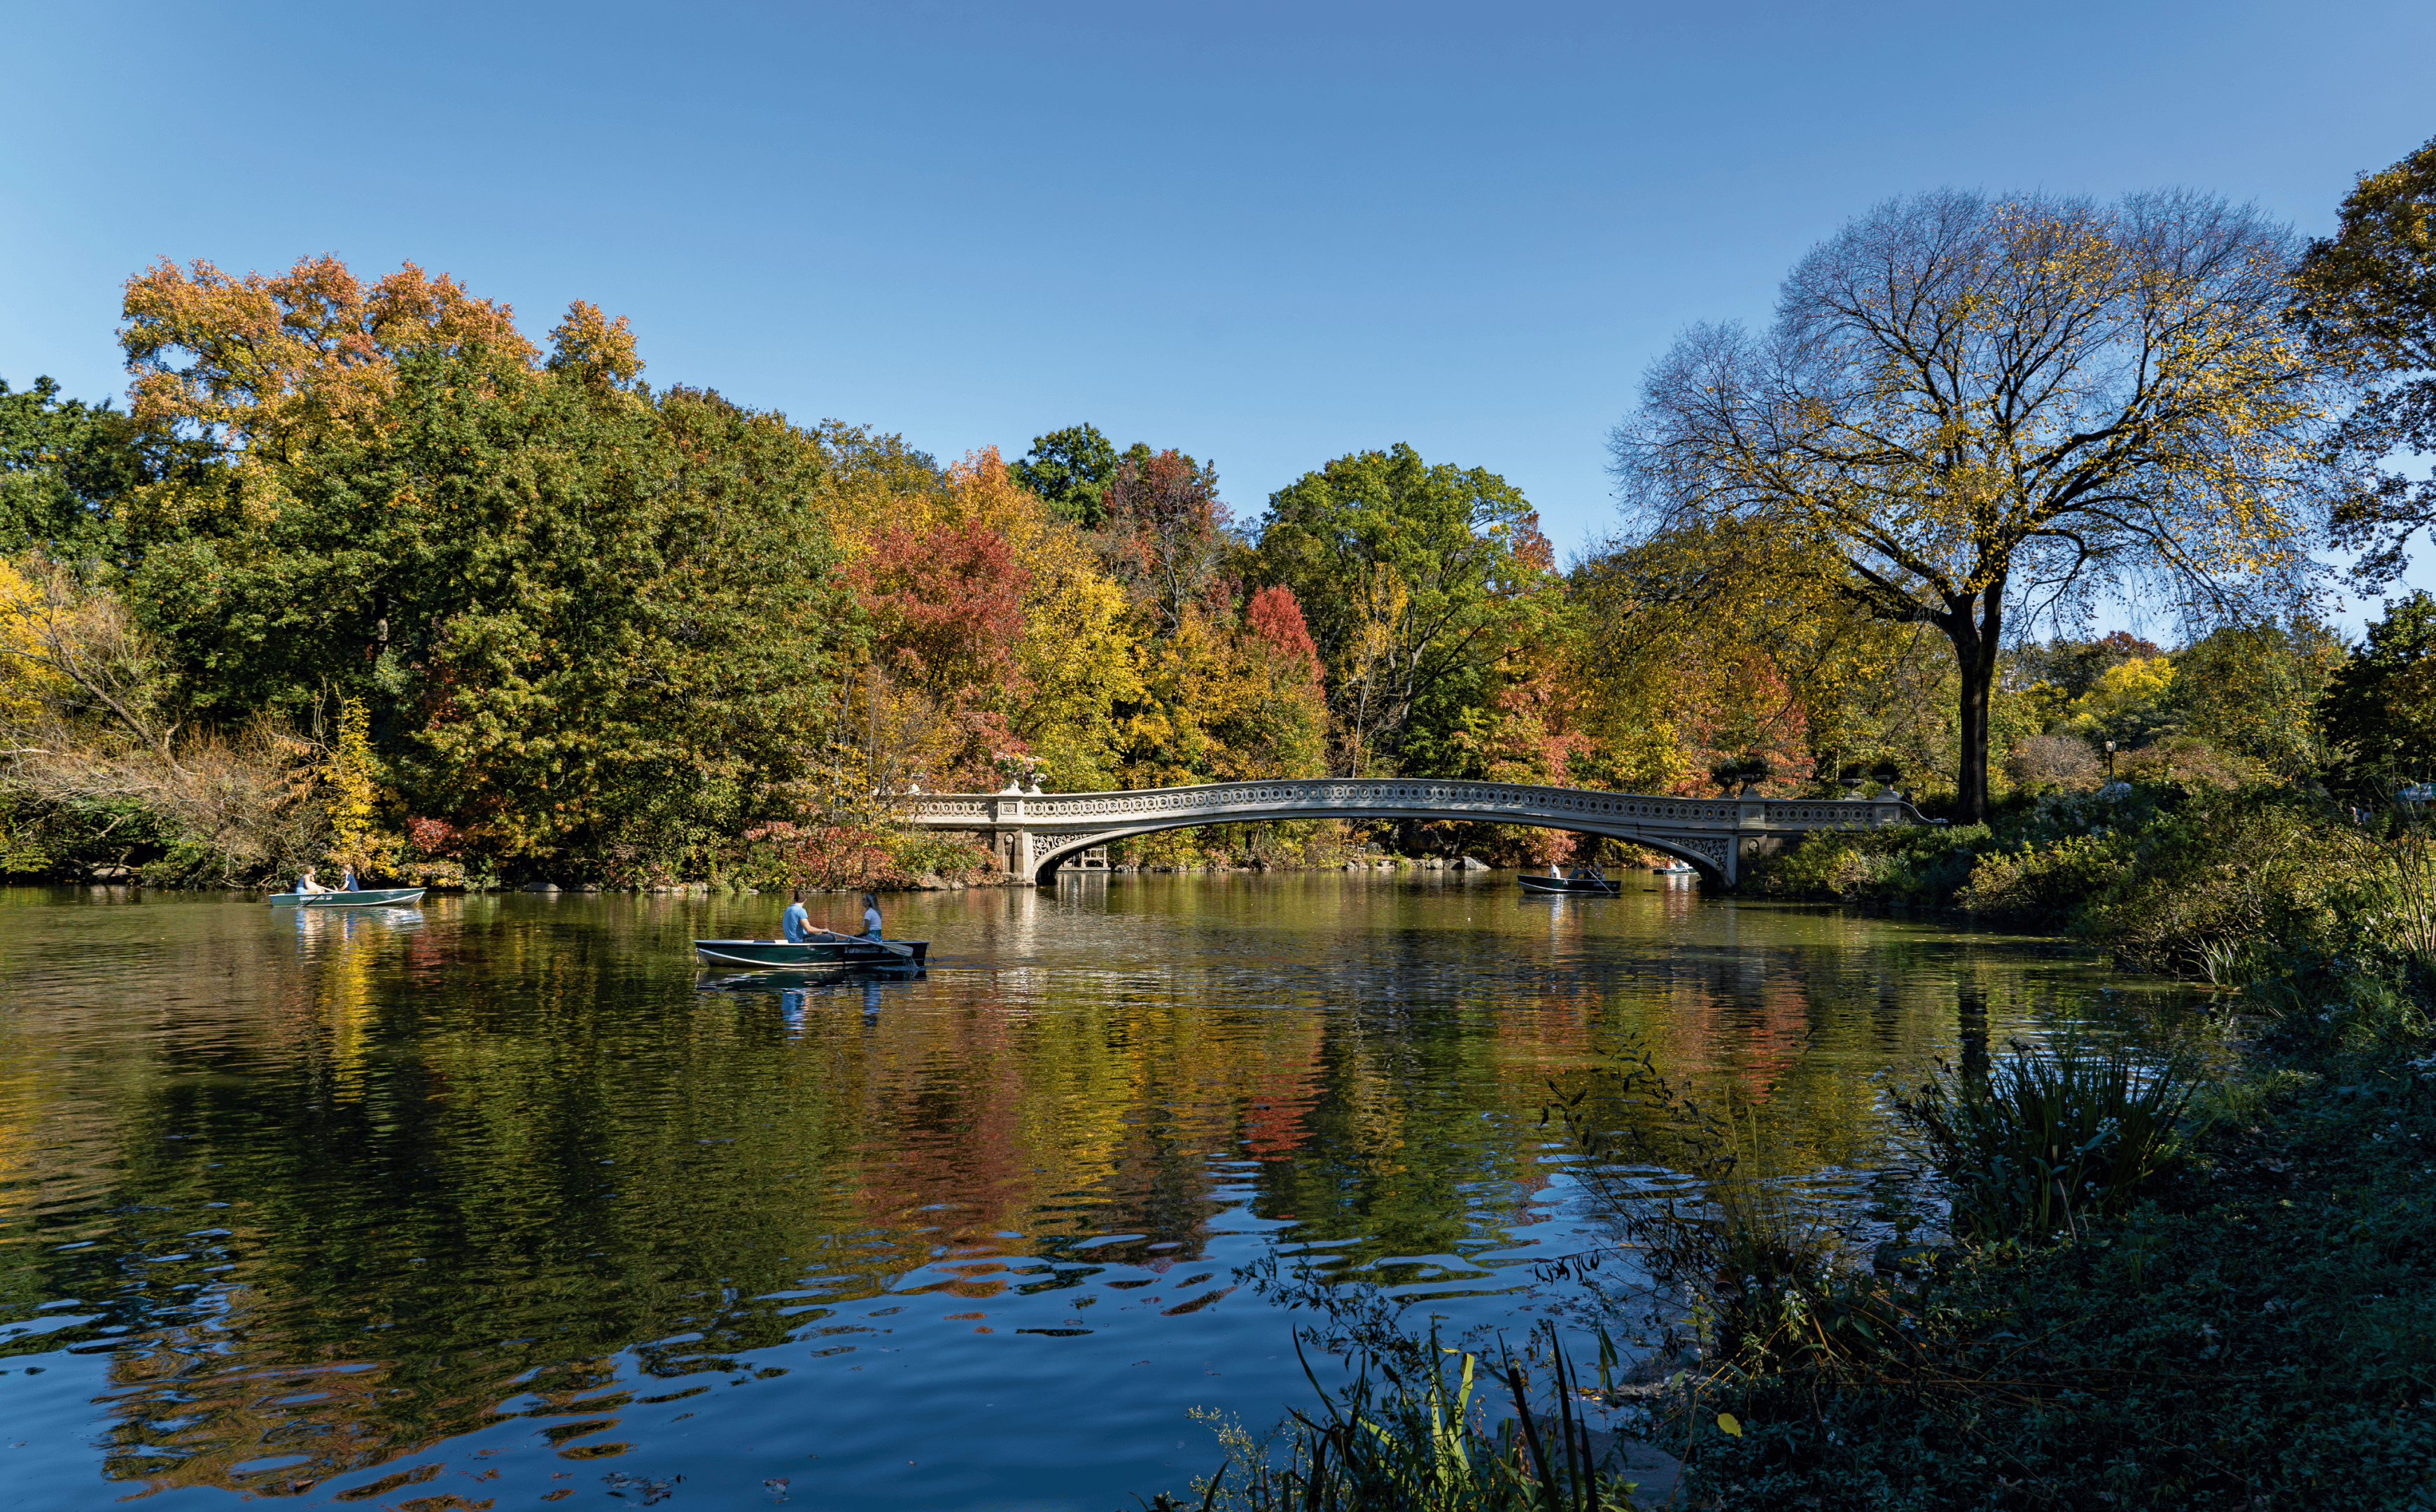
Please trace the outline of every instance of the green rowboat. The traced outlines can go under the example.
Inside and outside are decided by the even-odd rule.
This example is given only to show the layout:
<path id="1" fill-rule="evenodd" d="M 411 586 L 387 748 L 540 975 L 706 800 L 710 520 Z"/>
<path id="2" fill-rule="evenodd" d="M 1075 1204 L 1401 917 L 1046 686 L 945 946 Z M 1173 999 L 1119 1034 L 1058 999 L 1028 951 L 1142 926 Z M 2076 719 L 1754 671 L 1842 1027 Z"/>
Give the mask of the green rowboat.
<path id="1" fill-rule="evenodd" d="M 273 906 L 292 906 L 309 908 L 339 908 L 408 904 L 419 901 L 426 890 L 422 888 L 344 891 L 306 894 L 287 893 L 271 895 L 267 901 Z"/>
<path id="2" fill-rule="evenodd" d="M 801 944 L 766 940 L 694 940 L 696 954 L 705 964 L 732 967 L 793 968 L 863 965 L 906 967 L 925 963 L 929 941 L 874 941 L 860 937 L 834 936 Z"/>

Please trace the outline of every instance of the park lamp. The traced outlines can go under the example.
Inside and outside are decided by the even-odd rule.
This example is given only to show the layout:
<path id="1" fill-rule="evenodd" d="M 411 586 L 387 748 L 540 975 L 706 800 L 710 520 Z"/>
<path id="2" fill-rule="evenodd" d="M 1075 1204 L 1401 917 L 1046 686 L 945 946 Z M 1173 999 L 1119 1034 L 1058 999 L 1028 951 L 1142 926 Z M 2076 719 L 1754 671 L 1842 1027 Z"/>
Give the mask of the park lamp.
<path id="1" fill-rule="evenodd" d="M 2111 783 L 2114 777 L 2114 754 L 2116 750 L 2116 741 L 2111 739 L 2104 741 L 2104 750 L 2106 756 L 2108 777 Z"/>

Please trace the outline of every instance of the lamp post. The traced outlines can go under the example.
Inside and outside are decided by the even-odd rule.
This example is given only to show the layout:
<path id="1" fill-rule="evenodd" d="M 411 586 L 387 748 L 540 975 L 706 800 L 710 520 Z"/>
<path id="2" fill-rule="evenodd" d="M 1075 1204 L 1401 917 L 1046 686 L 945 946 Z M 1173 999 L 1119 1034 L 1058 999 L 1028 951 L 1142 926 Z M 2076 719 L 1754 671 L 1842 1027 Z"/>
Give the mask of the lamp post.
<path id="1" fill-rule="evenodd" d="M 2114 754 L 2116 750 L 2116 741 L 2109 739 L 2104 742 L 2108 779 L 2111 784 L 2114 779 Z"/>

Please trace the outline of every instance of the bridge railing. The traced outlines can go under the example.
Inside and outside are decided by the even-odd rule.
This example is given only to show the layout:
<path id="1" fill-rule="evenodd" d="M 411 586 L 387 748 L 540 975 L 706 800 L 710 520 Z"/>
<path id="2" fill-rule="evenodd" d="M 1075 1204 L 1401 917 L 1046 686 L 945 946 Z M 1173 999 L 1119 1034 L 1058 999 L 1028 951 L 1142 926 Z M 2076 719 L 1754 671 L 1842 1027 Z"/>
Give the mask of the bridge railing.
<path id="1" fill-rule="evenodd" d="M 1368 809 L 1557 819 L 1575 817 L 1601 824 L 1638 823 L 1702 828 L 1850 827 L 1857 824 L 1921 822 L 1908 804 L 1889 799 L 1684 798 L 1461 779 L 1381 778 L 1314 778 L 1222 783 L 1162 789 L 1069 793 L 938 794 L 908 798 L 899 811 L 908 819 L 930 827 L 997 826 L 1055 827 L 1128 823 L 1166 816 L 1207 816 L 1216 822 L 1231 812 L 1308 809 L 1314 813 L 1357 814 Z"/>

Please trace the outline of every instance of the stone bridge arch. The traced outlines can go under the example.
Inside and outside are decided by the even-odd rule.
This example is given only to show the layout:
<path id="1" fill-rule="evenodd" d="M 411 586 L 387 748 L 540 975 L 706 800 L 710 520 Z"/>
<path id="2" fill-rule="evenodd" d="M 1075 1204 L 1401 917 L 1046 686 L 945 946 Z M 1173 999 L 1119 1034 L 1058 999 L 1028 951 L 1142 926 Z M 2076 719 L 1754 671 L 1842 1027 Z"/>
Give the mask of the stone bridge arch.
<path id="1" fill-rule="evenodd" d="M 1163 830 L 1203 826 L 1315 819 L 1461 820 L 1522 825 L 1613 838 L 1677 856 L 1697 867 L 1705 880 L 1731 887 L 1745 859 L 1811 830 L 1869 828 L 1924 822 L 1909 804 L 1890 794 L 1853 799 L 1680 798 L 1513 784 L 1423 778 L 1318 778 L 1271 780 L 1106 792 L 911 795 L 901 801 L 900 817 L 919 828 L 973 833 L 997 853 L 1006 869 L 1046 883 L 1062 861 L 1086 849 Z"/>

